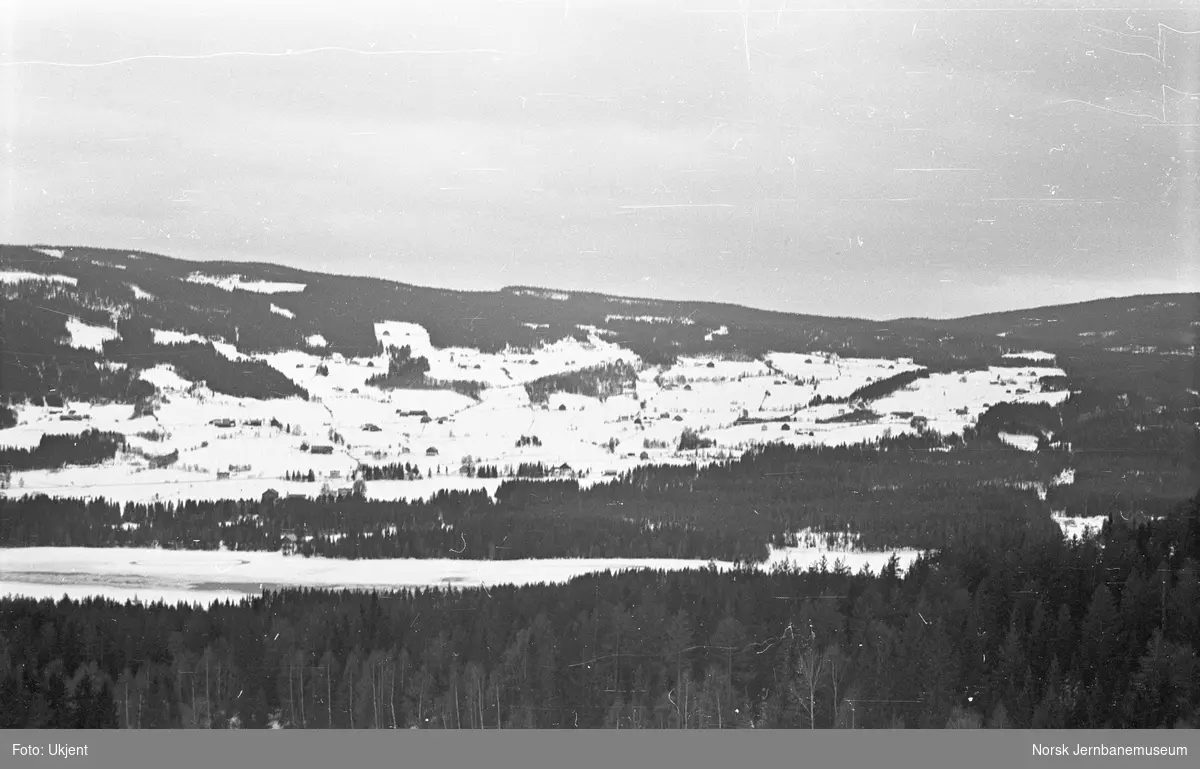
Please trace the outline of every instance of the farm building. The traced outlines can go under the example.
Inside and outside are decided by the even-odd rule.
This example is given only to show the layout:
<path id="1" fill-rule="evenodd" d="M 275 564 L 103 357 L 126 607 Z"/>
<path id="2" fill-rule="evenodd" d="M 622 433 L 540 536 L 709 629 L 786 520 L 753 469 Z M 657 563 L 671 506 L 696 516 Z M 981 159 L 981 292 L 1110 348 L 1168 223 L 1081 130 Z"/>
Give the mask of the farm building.
<path id="1" fill-rule="evenodd" d="M 329 445 L 314 445 L 310 447 L 310 453 L 321 455 L 329 455 L 333 454 L 333 447 Z"/>
<path id="2" fill-rule="evenodd" d="M 426 451 L 426 456 L 431 457 L 438 456 L 439 452 L 435 447 L 429 447 Z"/>

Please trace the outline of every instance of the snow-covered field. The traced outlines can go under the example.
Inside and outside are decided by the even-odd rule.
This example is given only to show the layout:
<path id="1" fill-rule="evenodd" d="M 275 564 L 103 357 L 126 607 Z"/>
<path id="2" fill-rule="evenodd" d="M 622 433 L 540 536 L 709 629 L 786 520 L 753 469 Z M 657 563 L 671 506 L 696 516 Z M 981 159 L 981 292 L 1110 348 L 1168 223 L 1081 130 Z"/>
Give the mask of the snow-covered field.
<path id="1" fill-rule="evenodd" d="M 120 600 L 210 602 L 258 595 L 263 589 L 306 587 L 321 589 L 386 590 L 424 587 L 461 588 L 563 583 L 589 573 L 643 569 L 672 571 L 705 568 L 731 569 L 730 562 L 675 559 L 532 559 L 503 561 L 444 559 L 372 559 L 352 560 L 287 556 L 277 552 L 192 551 L 139 548 L 38 548 L 0 549 L 0 594 L 47 598 L 104 596 Z M 839 561 L 857 573 L 864 565 L 877 573 L 892 556 L 892 552 L 854 552 L 807 542 L 795 547 L 776 549 L 761 569 L 808 568 L 824 559 L 831 570 Z M 916 551 L 902 550 L 895 552 L 902 571 L 920 554 Z"/>
<path id="2" fill-rule="evenodd" d="M 422 481 L 369 482 L 366 496 L 379 499 L 420 498 L 442 489 L 495 489 L 499 481 L 471 478 L 459 471 L 466 459 L 506 471 L 523 463 L 564 464 L 586 485 L 643 464 L 704 462 L 769 442 L 809 445 L 852 444 L 915 431 L 914 418 L 924 419 L 926 429 L 946 434 L 959 433 L 991 405 L 1005 401 L 1057 403 L 1069 393 L 1040 391 L 1038 377 L 1063 374 L 1055 367 L 996 368 L 959 374 L 933 374 L 868 405 L 875 415 L 855 421 L 831 421 L 855 410 L 851 404 L 806 405 L 817 396 L 844 397 L 863 385 L 918 368 L 911 360 L 853 359 L 827 353 L 767 355 L 763 360 L 686 357 L 667 369 L 644 366 L 634 353 L 594 334 L 585 342 L 567 338 L 532 351 L 508 350 L 495 354 L 460 348 L 434 349 L 425 328 L 411 323 L 376 323 L 376 336 L 387 347 L 410 346 L 414 355 L 428 358 L 433 379 L 478 381 L 485 386 L 477 400 L 450 390 L 380 390 L 366 381 L 387 369 L 387 355 L 350 359 L 312 349 L 249 356 L 227 341 L 212 342 L 228 359 L 259 358 L 309 391 L 310 399 L 259 400 L 221 395 L 186 379 L 166 363 L 139 373 L 159 390 L 152 415 L 133 420 L 133 407 L 69 403 L 80 419 L 66 422 L 59 409 L 19 405 L 17 426 L 0 431 L 0 446 L 31 448 L 45 435 L 78 433 L 91 428 L 125 434 L 129 448 L 105 466 L 14 473 L 7 495 L 37 494 L 133 501 L 259 497 L 266 489 L 316 496 L 324 484 L 345 485 L 359 464 L 408 464 L 421 469 Z M 554 392 L 545 404 L 532 404 L 523 385 L 538 378 L 621 361 L 638 368 L 637 386 L 604 399 Z M 715 443 L 699 451 L 678 452 L 679 438 L 686 428 Z M 177 331 L 155 330 L 155 341 L 163 345 L 202 340 Z M 318 483 L 285 482 L 285 474 L 312 469 Z M 179 452 L 171 467 L 151 469 L 158 459 Z M 80 332 L 80 343 L 96 344 L 101 334 Z M 521 436 L 539 439 L 518 447 Z M 310 449 L 329 446 L 323 455 Z"/>

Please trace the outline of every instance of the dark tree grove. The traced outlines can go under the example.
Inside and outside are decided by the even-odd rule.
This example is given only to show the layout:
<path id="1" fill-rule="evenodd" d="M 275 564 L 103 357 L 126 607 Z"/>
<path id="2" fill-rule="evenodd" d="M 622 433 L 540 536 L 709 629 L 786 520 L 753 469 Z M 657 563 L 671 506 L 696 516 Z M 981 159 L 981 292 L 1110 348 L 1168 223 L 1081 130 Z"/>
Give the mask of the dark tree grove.
<path id="1" fill-rule="evenodd" d="M 25 470 L 59 468 L 69 465 L 94 465 L 113 458 L 124 443 L 124 435 L 88 429 L 79 435 L 43 435 L 37 446 L 31 449 L 0 448 L 0 467 L 6 466 L 12 470 Z"/>
<path id="2" fill-rule="evenodd" d="M 1021 535 L 964 542 L 918 562 L 900 577 L 892 563 L 878 575 L 826 569 L 768 573 L 749 570 L 598 574 L 562 585 L 456 591 L 424 590 L 386 594 L 292 590 L 204 608 L 104 601 L 0 600 L 0 728 L 209 728 L 282 726 L 286 728 L 878 728 L 983 725 L 999 728 L 1200 727 L 1200 577 L 1200 493 L 1161 520 L 1133 527 L 1116 520 L 1097 541 L 1065 543 Z"/>

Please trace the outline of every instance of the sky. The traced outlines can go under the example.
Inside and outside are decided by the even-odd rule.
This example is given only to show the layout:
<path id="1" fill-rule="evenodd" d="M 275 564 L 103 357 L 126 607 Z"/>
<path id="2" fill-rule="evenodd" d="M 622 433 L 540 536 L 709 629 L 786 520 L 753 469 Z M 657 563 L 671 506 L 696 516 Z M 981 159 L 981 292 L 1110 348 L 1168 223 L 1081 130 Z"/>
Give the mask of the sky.
<path id="1" fill-rule="evenodd" d="M 955 316 L 1129 294 L 1200 290 L 1200 4 L 1170 0 L 426 0 L 88 2 L 0 0 L 0 242 L 132 248 L 196 260 L 264 261 L 321 271 L 382 277 L 422 285 L 484 291 L 517 284 L 671 299 L 727 302 L 794 312 L 871 318 Z"/>

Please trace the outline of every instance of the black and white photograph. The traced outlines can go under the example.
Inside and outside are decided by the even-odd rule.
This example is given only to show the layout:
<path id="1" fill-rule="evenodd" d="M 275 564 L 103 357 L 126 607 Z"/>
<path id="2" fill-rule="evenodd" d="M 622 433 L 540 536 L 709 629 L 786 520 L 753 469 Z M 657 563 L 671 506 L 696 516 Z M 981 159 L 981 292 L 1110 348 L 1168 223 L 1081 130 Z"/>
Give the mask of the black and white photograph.
<path id="1" fill-rule="evenodd" d="M 827 730 L 1161 730 L 1151 756 L 1200 721 L 1200 3 L 1168 0 L 0 0 L 0 730 L 788 730 L 803 740 Z M 32 755 L 14 739 L 12 766 Z"/>

